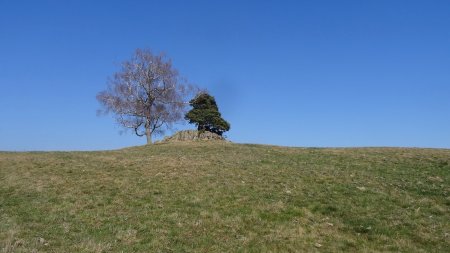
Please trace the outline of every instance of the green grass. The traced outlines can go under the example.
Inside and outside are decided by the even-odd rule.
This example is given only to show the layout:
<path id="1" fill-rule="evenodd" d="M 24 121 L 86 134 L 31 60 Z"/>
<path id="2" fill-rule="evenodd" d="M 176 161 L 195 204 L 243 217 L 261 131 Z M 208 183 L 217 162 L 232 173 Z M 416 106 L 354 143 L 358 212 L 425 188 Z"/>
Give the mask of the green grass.
<path id="1" fill-rule="evenodd" d="M 342 149 L 290 148 L 256 145 L 199 142 L 201 143 L 174 143 L 101 152 L 50 152 L 0 153 L 0 252 L 313 252 L 446 252 L 450 247 L 450 150 L 426 149 L 378 148 Z"/>

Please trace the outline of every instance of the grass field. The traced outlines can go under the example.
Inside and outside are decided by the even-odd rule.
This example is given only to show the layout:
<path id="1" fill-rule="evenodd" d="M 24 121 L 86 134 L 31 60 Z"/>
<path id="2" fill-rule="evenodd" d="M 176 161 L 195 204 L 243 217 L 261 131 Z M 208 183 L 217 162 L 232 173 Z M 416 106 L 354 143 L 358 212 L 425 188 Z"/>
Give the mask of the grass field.
<path id="1" fill-rule="evenodd" d="M 137 147 L 114 151 L 96 152 L 52 152 L 0 153 L 0 252 L 315 252 L 387 252 L 447 252 L 450 248 L 450 150 L 386 148 L 334 149 L 276 147 L 272 146 L 201 142 L 160 144 L 149 147 Z"/>

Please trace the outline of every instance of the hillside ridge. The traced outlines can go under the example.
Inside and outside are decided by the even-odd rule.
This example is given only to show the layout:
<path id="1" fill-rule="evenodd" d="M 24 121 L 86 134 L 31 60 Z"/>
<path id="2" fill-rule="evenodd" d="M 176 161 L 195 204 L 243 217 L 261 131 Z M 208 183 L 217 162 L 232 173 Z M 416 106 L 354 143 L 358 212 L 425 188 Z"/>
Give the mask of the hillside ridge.
<path id="1" fill-rule="evenodd" d="M 236 144 L 223 141 L 184 141 L 155 145 L 148 145 L 113 151 L 73 152 L 0 153 L 0 248 L 7 252 L 229 252 L 239 251 L 260 252 L 313 252 L 318 250 L 326 252 L 445 252 L 449 247 L 450 216 L 448 200 L 450 189 L 450 150 L 383 148 L 356 149 L 322 148 L 294 148 L 262 145 Z"/>

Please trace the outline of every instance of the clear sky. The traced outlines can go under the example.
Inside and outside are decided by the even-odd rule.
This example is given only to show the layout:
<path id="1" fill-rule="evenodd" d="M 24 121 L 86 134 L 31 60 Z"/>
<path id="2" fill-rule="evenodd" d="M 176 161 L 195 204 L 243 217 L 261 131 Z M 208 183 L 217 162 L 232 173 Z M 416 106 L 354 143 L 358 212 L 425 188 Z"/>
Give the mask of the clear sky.
<path id="1" fill-rule="evenodd" d="M 175 66 L 189 81 L 209 90 L 216 98 L 223 117 L 231 123 L 230 140 L 242 143 L 258 143 L 295 146 L 393 146 L 450 148 L 450 1 L 425 0 L 347 1 L 72 1 L 38 1 L 0 0 L 0 150 L 82 150 L 111 149 L 144 144 L 146 139 L 137 137 L 130 132 L 121 135 L 112 117 L 97 117 L 99 105 L 94 96 L 106 86 L 107 77 L 117 71 L 120 63 L 130 57 L 136 48 L 149 48 L 157 52 L 164 51 L 173 61 Z M 194 128 L 188 125 L 179 125 L 177 129 Z"/>

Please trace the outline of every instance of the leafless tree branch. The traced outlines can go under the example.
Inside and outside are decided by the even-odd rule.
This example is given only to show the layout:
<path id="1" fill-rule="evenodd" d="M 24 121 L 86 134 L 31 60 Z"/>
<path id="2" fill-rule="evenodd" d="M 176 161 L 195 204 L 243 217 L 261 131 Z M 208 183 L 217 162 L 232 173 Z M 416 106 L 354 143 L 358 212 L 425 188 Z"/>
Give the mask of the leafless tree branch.
<path id="1" fill-rule="evenodd" d="M 149 50 L 145 50 L 137 49 L 132 59 L 123 63 L 120 71 L 115 73 L 109 80 L 107 89 L 97 94 L 97 99 L 103 107 L 102 113 L 112 113 L 116 115 L 117 122 L 124 127 L 133 129 L 137 136 L 147 136 L 147 142 L 151 144 L 151 138 L 154 133 L 162 134 L 165 129 L 169 128 L 176 122 L 182 119 L 187 103 L 187 96 L 191 95 L 197 90 L 193 85 L 189 85 L 186 80 L 180 77 L 177 70 L 173 68 L 171 60 L 167 58 L 164 54 L 155 55 Z"/>

